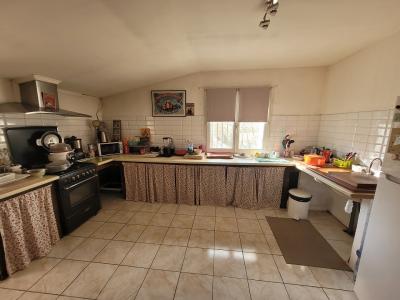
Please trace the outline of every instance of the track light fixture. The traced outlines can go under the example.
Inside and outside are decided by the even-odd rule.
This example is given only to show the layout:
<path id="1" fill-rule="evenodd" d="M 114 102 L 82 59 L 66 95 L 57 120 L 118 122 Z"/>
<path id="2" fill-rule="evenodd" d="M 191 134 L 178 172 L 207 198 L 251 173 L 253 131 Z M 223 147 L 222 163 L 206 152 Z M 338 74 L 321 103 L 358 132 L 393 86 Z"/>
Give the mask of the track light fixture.
<path id="1" fill-rule="evenodd" d="M 270 20 L 267 15 L 274 16 L 277 14 L 279 5 L 279 0 L 265 0 L 265 3 L 266 11 L 262 20 L 259 24 L 259 25 L 261 28 L 266 30 L 268 28 L 270 24 Z"/>

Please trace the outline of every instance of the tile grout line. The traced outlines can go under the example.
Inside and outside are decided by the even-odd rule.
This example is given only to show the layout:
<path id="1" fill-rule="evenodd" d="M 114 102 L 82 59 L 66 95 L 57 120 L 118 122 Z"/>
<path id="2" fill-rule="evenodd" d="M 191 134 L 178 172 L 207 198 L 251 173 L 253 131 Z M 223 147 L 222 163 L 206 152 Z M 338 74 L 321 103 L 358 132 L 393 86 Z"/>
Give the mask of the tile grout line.
<path id="1" fill-rule="evenodd" d="M 119 264 L 117 264 L 117 266 L 114 271 L 108 279 L 104 286 L 101 289 L 97 297 L 96 296 L 96 300 L 101 294 L 116 272 L 121 265 L 121 264 L 128 254 L 133 247 L 134 247 L 135 243 L 133 241 L 132 245 L 121 260 Z M 102 252 L 105 248 L 99 252 L 95 257 L 94 259 Z"/>
<path id="2" fill-rule="evenodd" d="M 182 273 L 183 265 L 185 260 L 186 254 L 188 247 L 185 247 L 185 251 L 182 262 L 179 272 L 178 278 L 174 292 L 173 299 L 175 299 L 176 294 L 178 287 L 180 279 L 180 277 Z M 192 233 L 190 233 L 188 241 L 189 241 L 191 234 Z"/>
<path id="3" fill-rule="evenodd" d="M 104 246 L 95 256 L 90 262 L 83 260 L 84 262 L 88 262 L 88 266 L 91 263 L 95 263 L 93 260 L 113 241 L 119 241 L 114 239 L 122 230 L 125 226 L 130 225 L 138 225 L 145 226 L 145 229 L 141 232 L 139 236 L 135 242 L 131 241 L 126 241 L 134 243 L 130 248 L 127 253 L 122 260 L 117 266 L 121 266 L 121 264 L 124 259 L 128 254 L 137 242 L 137 241 L 146 229 L 148 227 L 154 225 L 146 224 L 147 225 L 139 224 L 128 224 L 133 217 L 133 216 L 142 211 L 135 211 L 134 215 L 126 222 L 111 222 L 107 221 L 113 216 L 111 216 L 104 221 L 102 226 L 106 223 L 115 223 L 123 225 L 119 231 L 110 239 L 92 237 L 92 234 L 99 229 L 97 229 L 92 233 L 88 236 L 82 237 L 86 240 L 90 238 L 91 239 L 100 239 L 108 241 Z M 192 248 L 209 249 L 198 246 L 194 247 L 189 247 L 189 242 L 192 235 L 193 230 L 197 230 L 193 228 L 194 223 L 191 228 L 177 227 L 171 227 L 172 219 L 168 226 L 160 226 L 156 225 L 156 227 L 162 227 L 168 228 L 167 233 L 170 228 L 179 229 L 190 229 L 190 233 L 185 248 L 185 255 L 186 257 L 187 248 Z M 40 277 L 29 289 L 31 288 L 53 269 L 64 260 L 68 260 L 67 256 L 71 253 L 85 241 L 83 241 L 72 249 L 65 257 L 60 259 L 60 261 L 49 270 Z M 215 250 L 217 250 L 215 244 L 216 239 L 215 234 L 217 232 L 216 227 L 216 220 L 217 216 L 216 214 L 213 216 L 214 220 L 214 230 L 212 230 L 214 233 L 214 246 L 212 250 L 214 251 L 213 264 L 213 283 L 215 275 L 214 273 L 215 257 Z M 166 213 L 175 215 L 183 215 L 194 216 L 194 218 L 197 216 L 204 216 L 202 215 L 197 215 L 197 211 L 195 215 L 189 214 L 178 214 L 176 210 L 175 213 L 165 212 L 154 211 L 153 219 L 156 214 L 161 214 Z M 242 240 L 240 237 L 241 232 L 238 229 L 239 238 L 241 246 L 241 250 L 243 257 L 245 268 L 246 274 L 247 276 L 247 271 L 245 262 L 244 257 L 245 251 L 244 253 Z M 145 278 L 147 275 L 161 246 L 164 243 L 162 242 L 158 244 L 156 243 L 144 243 L 147 244 L 154 244 L 159 246 L 156 254 L 147 272 Z M 253 218 L 249 219 L 247 218 L 243 218 L 249 220 L 257 220 L 262 232 L 263 236 L 267 235 L 262 229 L 260 221 L 264 219 Z M 72 280 L 71 284 L 75 281 L 78 276 L 87 268 L 87 266 Z M 114 271 L 100 293 L 100 295 L 102 291 L 115 272 Z M 179 273 L 188 273 L 186 272 L 182 272 L 183 261 Z M 121 211 L 117 209 L 113 215 L 119 211 Z M 29 290 L 23 290 L 26 294 Z M 68 285 L 63 292 L 70 286 Z M 237 217 L 235 213 L 235 218 L 237 221 Z M 248 282 L 248 288 L 250 292 L 249 284 Z M 220 218 L 224 218 L 227 216 L 223 216 Z M 166 234 L 165 234 L 163 239 L 165 239 Z M 266 242 L 269 247 L 268 241 L 266 241 Z M 269 254 L 273 256 L 272 252 Z M 229 251 L 224 249 L 220 250 Z M 92 222 L 98 222 L 93 220 Z M 203 228 L 198 230 L 204 230 Z M 226 232 L 232 232 L 231 230 Z M 75 260 L 74 258 L 69 260 Z M 115 265 L 114 263 L 109 265 Z M 342 291 L 348 291 L 347 289 Z M 175 294 L 177 287 L 176 285 Z M 225 232 L 224 230 L 220 232 Z M 137 290 L 139 291 L 141 287 Z M 280 273 L 279 267 L 278 270 Z M 247 277 L 247 281 L 249 280 Z M 179 277 L 178 282 L 179 284 Z M 216 209 L 216 207 L 213 208 Z M 77 236 L 80 237 L 82 236 Z M 176 245 L 179 246 L 181 245 Z M 257 253 L 259 252 L 254 252 Z M 283 255 L 278 255 L 281 256 Z M 55 257 L 50 257 L 53 258 Z M 82 260 L 77 260 L 80 261 Z M 198 273 L 193 273 L 196 274 Z M 236 277 L 231 277 L 234 278 Z M 334 289 L 336 288 L 331 288 Z M 337 289 L 340 290 L 342 289 Z"/>
<path id="4" fill-rule="evenodd" d="M 146 275 L 145 275 L 143 280 L 140 285 L 140 287 L 139 287 L 137 292 L 133 299 L 136 299 L 139 294 L 140 291 L 143 286 L 143 284 L 147 278 L 151 269 L 151 267 L 159 251 L 160 247 L 160 245 L 157 246 L 159 246 L 153 258 L 151 263 L 150 263 L 148 268 L 147 269 Z M 140 236 L 142 235 L 145 230 L 144 229 Z M 139 240 L 140 237 L 139 236 L 137 240 Z"/>

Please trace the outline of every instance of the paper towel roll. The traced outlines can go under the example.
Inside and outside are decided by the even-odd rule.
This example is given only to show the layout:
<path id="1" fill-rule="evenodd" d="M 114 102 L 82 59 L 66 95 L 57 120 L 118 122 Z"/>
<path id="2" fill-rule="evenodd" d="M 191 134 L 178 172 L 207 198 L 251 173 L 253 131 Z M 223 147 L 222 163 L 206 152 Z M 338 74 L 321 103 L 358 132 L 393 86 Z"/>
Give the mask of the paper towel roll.
<path id="1" fill-rule="evenodd" d="M 346 204 L 344 209 L 346 213 L 351 214 L 353 207 L 353 201 L 349 199 L 350 200 L 347 200 Z"/>

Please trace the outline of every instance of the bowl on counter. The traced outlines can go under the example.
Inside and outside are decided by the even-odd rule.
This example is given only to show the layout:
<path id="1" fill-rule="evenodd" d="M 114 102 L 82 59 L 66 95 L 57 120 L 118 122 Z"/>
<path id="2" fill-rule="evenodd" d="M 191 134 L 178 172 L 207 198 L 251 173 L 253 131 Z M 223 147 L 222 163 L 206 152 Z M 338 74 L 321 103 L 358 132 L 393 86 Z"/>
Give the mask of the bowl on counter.
<path id="1" fill-rule="evenodd" d="M 44 168 L 40 168 L 36 169 L 31 169 L 27 171 L 27 174 L 31 175 L 32 177 L 36 177 L 40 178 L 44 176 L 46 172 L 46 169 Z"/>
<path id="2" fill-rule="evenodd" d="M 187 154 L 187 150 L 185 149 L 176 149 L 175 151 L 175 155 L 180 156 L 185 156 L 183 155 Z"/>

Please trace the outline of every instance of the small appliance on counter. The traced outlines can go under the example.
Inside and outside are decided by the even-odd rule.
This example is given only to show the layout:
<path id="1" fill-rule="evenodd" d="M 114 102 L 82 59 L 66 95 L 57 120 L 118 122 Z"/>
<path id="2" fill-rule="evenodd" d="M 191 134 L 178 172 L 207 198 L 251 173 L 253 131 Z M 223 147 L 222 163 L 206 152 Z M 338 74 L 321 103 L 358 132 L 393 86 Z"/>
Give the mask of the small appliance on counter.
<path id="1" fill-rule="evenodd" d="M 98 143 L 97 146 L 98 155 L 101 156 L 113 155 L 118 154 L 122 154 L 123 152 L 123 147 L 122 142 L 109 142 L 107 143 Z"/>
<path id="2" fill-rule="evenodd" d="M 174 143 L 172 137 L 164 137 L 163 140 L 163 146 L 161 150 L 161 156 L 166 157 L 170 157 L 174 155 L 175 153 L 175 148 Z"/>
<path id="3" fill-rule="evenodd" d="M 64 142 L 70 145 L 74 151 L 74 155 L 76 160 L 82 159 L 85 158 L 85 154 L 83 150 L 82 141 L 82 139 L 78 138 L 75 136 L 70 136 L 72 137 L 68 137 L 64 138 Z"/>

